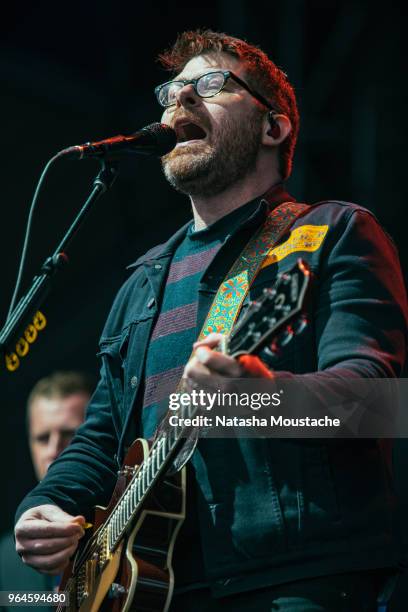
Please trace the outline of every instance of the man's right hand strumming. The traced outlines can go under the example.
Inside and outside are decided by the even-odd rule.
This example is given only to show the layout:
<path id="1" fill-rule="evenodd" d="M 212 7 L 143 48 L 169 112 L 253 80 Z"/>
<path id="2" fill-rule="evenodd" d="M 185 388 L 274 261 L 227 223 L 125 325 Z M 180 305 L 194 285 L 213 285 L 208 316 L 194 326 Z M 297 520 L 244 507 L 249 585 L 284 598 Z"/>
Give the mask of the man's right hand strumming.
<path id="1" fill-rule="evenodd" d="M 16 550 L 23 562 L 44 573 L 51 574 L 60 574 L 67 565 L 70 558 L 76 550 L 79 540 L 84 534 L 85 517 L 79 515 L 73 516 L 65 512 L 55 505 L 47 504 L 28 509 L 20 518 L 15 528 Z"/>

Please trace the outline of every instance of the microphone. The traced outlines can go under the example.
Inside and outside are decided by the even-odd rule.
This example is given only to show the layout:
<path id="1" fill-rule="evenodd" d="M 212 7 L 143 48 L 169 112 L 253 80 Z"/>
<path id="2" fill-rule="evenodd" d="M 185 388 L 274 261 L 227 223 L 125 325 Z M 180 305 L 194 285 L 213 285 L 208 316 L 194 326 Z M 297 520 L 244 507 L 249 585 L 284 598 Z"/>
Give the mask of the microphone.
<path id="1" fill-rule="evenodd" d="M 113 158 L 124 156 L 137 154 L 162 156 L 169 152 L 176 146 L 177 140 L 176 132 L 170 126 L 155 122 L 128 136 L 120 135 L 94 142 L 88 142 L 84 144 L 72 146 L 62 150 L 58 155 L 73 159 L 99 158 L 104 157 Z"/>

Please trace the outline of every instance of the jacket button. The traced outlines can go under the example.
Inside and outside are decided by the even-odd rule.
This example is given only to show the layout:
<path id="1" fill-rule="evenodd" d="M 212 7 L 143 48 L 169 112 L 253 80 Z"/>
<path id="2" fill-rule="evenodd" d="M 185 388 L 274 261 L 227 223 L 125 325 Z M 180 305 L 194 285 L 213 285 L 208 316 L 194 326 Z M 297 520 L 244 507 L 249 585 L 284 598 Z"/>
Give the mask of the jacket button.
<path id="1" fill-rule="evenodd" d="M 148 301 L 147 306 L 148 308 L 152 308 L 153 307 L 155 303 L 155 300 L 156 299 L 152 298 Z"/>
<path id="2" fill-rule="evenodd" d="M 155 264 L 154 267 L 156 270 L 160 270 L 162 269 L 162 265 L 160 264 Z"/>
<path id="3" fill-rule="evenodd" d="M 137 376 L 132 376 L 130 380 L 130 384 L 132 388 L 136 388 L 137 384 L 138 384 L 138 380 Z"/>

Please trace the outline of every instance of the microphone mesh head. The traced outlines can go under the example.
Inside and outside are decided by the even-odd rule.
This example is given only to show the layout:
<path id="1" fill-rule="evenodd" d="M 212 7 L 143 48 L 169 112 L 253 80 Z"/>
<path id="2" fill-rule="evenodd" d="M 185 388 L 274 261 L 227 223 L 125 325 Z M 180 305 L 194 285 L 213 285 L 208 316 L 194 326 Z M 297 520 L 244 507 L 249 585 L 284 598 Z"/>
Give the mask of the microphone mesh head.
<path id="1" fill-rule="evenodd" d="M 155 144 L 155 154 L 160 157 L 168 153 L 176 146 L 177 142 L 177 136 L 175 130 L 169 126 L 163 123 L 155 122 L 142 129 L 147 132 L 154 138 Z"/>

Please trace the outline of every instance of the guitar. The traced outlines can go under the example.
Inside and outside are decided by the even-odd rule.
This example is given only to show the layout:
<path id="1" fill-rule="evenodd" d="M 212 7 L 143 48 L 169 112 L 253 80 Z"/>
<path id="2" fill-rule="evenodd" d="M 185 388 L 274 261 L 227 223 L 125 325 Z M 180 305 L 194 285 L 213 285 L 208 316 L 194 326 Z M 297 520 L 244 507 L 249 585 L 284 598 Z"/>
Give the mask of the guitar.
<path id="1" fill-rule="evenodd" d="M 124 612 L 131 610 L 142 612 L 166 612 L 169 608 L 174 586 L 172 555 L 177 535 L 185 516 L 186 468 L 174 469 L 174 462 L 183 452 L 191 434 L 182 427 L 168 427 L 165 415 L 153 442 L 136 439 L 127 453 L 110 502 L 106 508 L 96 506 L 92 531 L 81 542 L 74 558 L 64 572 L 59 590 L 68 594 L 69 604 L 56 608 L 70 612 L 94 612 L 101 610 Z M 279 275 L 273 287 L 264 291 L 261 298 L 251 304 L 248 311 L 223 344 L 222 351 L 234 357 L 244 354 L 262 354 L 263 350 L 272 357 L 308 324 L 304 314 L 304 305 L 310 282 L 310 272 L 305 262 L 299 259 L 296 265 L 288 271 Z M 192 417 L 198 408 L 191 406 L 185 408 L 185 416 Z"/>

